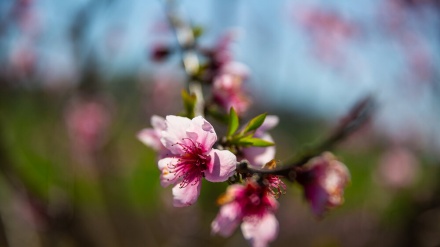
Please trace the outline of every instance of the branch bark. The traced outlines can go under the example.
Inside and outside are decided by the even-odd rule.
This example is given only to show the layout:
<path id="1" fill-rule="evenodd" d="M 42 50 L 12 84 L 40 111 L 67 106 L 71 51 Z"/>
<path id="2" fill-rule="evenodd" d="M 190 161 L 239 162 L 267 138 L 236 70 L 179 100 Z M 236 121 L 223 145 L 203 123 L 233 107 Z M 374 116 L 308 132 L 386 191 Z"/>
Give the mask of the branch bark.
<path id="1" fill-rule="evenodd" d="M 285 177 L 291 181 L 295 181 L 296 175 L 295 168 L 304 165 L 311 159 L 323 153 L 323 152 L 331 150 L 337 144 L 364 125 L 371 117 L 376 106 L 374 99 L 370 96 L 367 96 L 356 103 L 349 112 L 342 120 L 341 123 L 331 135 L 320 144 L 313 148 L 305 150 L 295 159 L 287 165 L 273 169 L 256 169 L 251 167 L 247 160 L 237 163 L 237 172 L 244 174 L 258 174 L 259 176 L 272 175 L 277 175 Z"/>

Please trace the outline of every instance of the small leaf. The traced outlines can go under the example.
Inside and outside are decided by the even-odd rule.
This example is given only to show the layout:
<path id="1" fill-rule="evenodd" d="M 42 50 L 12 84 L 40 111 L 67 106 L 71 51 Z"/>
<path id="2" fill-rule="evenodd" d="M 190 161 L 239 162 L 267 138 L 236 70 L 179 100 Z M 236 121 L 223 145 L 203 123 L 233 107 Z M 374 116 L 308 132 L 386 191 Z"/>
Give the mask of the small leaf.
<path id="1" fill-rule="evenodd" d="M 199 26 L 195 26 L 192 28 L 193 34 L 196 39 L 202 36 L 204 32 L 204 31 L 203 27 Z"/>
<path id="2" fill-rule="evenodd" d="M 275 144 L 273 143 L 259 138 L 249 137 L 247 138 L 243 138 L 239 140 L 238 144 L 241 145 L 246 146 L 263 147 L 273 146 Z"/>
<path id="3" fill-rule="evenodd" d="M 265 114 L 261 114 L 254 118 L 250 120 L 244 129 L 241 133 L 246 133 L 255 130 L 260 127 L 263 123 L 267 115 L 267 113 L 263 113 Z"/>
<path id="4" fill-rule="evenodd" d="M 232 136 L 237 130 L 239 126 L 239 119 L 237 114 L 233 107 L 231 107 L 229 117 L 228 123 L 228 127 L 227 136 Z"/>
<path id="5" fill-rule="evenodd" d="M 193 118 L 195 114 L 194 115 L 194 111 L 196 103 L 196 96 L 192 94 L 190 95 L 186 90 L 182 90 L 181 94 L 183 101 L 186 114 L 188 118 Z"/>

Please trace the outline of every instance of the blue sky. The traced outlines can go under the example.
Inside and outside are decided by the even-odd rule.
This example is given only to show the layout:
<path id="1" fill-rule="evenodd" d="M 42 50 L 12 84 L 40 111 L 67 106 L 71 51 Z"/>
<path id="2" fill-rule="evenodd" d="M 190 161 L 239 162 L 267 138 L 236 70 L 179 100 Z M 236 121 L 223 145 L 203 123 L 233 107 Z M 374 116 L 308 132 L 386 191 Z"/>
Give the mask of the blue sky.
<path id="1" fill-rule="evenodd" d="M 440 51 L 439 44 L 439 15 L 429 8 L 404 12 L 408 20 L 408 31 L 421 39 L 425 45 L 435 70 L 434 77 L 427 81 L 412 81 L 407 72 L 408 68 L 404 60 L 404 50 L 397 39 L 389 37 L 378 18 L 384 1 L 376 0 L 338 1 L 310 0 L 306 1 L 270 0 L 253 1 L 245 0 L 181 0 L 179 6 L 182 15 L 193 23 L 204 26 L 207 30 L 201 44 L 212 45 L 221 34 L 233 28 L 239 30 L 240 35 L 233 47 L 236 59 L 248 65 L 253 73 L 247 86 L 257 94 L 256 99 L 275 106 L 290 109 L 302 109 L 310 113 L 336 119 L 360 97 L 368 93 L 374 94 L 383 105 L 378 122 L 391 131 L 400 131 L 396 126 L 411 122 L 427 134 L 433 130 L 440 136 L 435 126 L 439 119 L 438 94 L 432 89 L 439 86 Z M 139 73 L 139 69 L 152 72 L 158 67 L 147 60 L 147 49 L 157 42 L 173 42 L 173 36 L 156 29 L 165 21 L 163 1 L 156 0 L 109 1 L 98 6 L 91 16 L 90 24 L 86 27 L 80 55 L 73 52 L 69 34 L 73 19 L 82 7 L 90 4 L 92 0 L 41 0 L 34 1 L 42 29 L 40 36 L 33 41 L 42 60 L 39 66 L 44 70 L 51 70 L 54 77 L 64 73 L 74 76 L 80 62 L 92 54 L 97 55 L 100 67 L 106 75 L 111 76 L 121 73 Z M 313 45 L 307 33 L 293 17 L 294 12 L 308 6 L 313 6 L 336 13 L 343 19 L 357 23 L 362 28 L 362 37 L 348 43 L 342 48 L 347 60 L 336 69 L 313 56 Z M 10 27 L 0 41 L 0 61 L 6 62 L 10 52 L 23 40 L 22 33 Z M 112 53 L 108 49 L 109 35 L 121 45 L 118 52 Z M 14 1 L 1 1 L 1 14 L 4 18 Z"/>

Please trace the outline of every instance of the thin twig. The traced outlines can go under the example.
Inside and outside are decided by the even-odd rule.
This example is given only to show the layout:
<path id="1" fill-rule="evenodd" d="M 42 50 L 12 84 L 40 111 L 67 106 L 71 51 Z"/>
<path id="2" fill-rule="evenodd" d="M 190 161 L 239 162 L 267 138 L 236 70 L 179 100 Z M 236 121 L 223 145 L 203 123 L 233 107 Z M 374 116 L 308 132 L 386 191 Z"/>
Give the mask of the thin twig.
<path id="1" fill-rule="evenodd" d="M 289 164 L 275 169 L 257 169 L 250 167 L 249 162 L 245 160 L 237 164 L 237 172 L 244 174 L 251 174 L 270 175 L 268 174 L 283 176 L 292 181 L 294 181 L 296 176 L 295 167 L 301 166 L 307 163 L 311 159 L 333 148 L 338 143 L 357 130 L 370 119 L 371 116 L 375 107 L 375 103 L 372 97 L 368 96 L 359 101 L 349 112 L 346 117 L 343 118 L 340 125 L 336 129 L 328 138 L 314 148 L 305 150 L 298 158 Z"/>
<path id="2" fill-rule="evenodd" d="M 173 28 L 181 51 L 182 57 L 182 61 L 184 69 L 188 77 L 188 89 L 190 93 L 196 96 L 196 102 L 194 110 L 194 116 L 204 116 L 204 100 L 202 88 L 202 84 L 197 78 L 197 74 L 199 70 L 200 66 L 199 59 L 195 50 L 196 40 L 191 26 L 179 18 L 177 12 L 175 8 L 175 2 L 172 0 L 166 0 L 166 12 L 168 20 L 170 24 Z"/>

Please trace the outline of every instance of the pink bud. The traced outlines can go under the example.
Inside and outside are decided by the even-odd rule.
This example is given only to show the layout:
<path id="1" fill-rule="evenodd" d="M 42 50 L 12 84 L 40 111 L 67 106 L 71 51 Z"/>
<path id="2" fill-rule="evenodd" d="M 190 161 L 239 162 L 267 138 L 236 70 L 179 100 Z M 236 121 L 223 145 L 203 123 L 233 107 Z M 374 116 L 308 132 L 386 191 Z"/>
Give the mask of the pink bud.
<path id="1" fill-rule="evenodd" d="M 105 105 L 101 102 L 97 100 L 78 100 L 71 105 L 67 110 L 66 115 L 66 122 L 69 134 L 70 137 L 76 149 L 82 151 L 90 152 L 96 150 L 102 144 L 103 138 L 110 121 L 110 113 Z"/>
<path id="2" fill-rule="evenodd" d="M 342 204 L 344 200 L 343 196 L 344 190 L 350 179 L 350 175 L 346 166 L 335 158 L 331 153 L 327 152 L 319 156 L 314 158 L 307 164 L 302 167 L 297 167 L 297 180 L 304 188 L 305 198 L 310 202 L 313 212 L 318 216 L 322 216 L 327 210 L 338 206 Z"/>
<path id="3" fill-rule="evenodd" d="M 377 172 L 377 176 L 378 182 L 389 187 L 394 188 L 404 188 L 409 186 L 413 184 L 418 174 L 419 170 L 419 165 L 417 160 L 410 150 L 403 147 L 393 147 L 385 152 L 382 156 L 379 162 L 379 166 Z"/>
<path id="4" fill-rule="evenodd" d="M 242 86 L 243 82 L 243 78 L 239 76 L 231 74 L 221 74 L 215 78 L 214 82 L 213 91 L 213 97 L 215 102 L 221 107 L 227 111 L 232 107 L 236 110 L 236 112 L 240 115 L 247 111 L 251 103 L 250 99 L 247 96 L 244 92 Z"/>
<path id="5" fill-rule="evenodd" d="M 167 58 L 169 56 L 172 51 L 167 45 L 162 44 L 158 44 L 154 46 L 151 52 L 151 59 L 156 62 L 161 62 Z"/>

